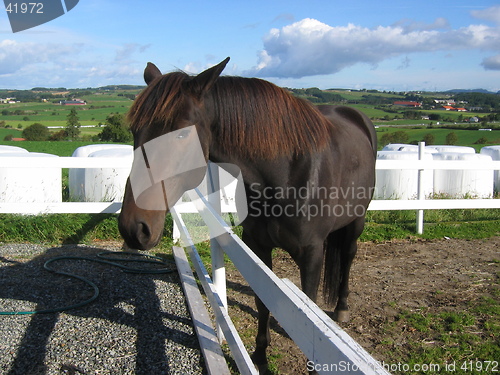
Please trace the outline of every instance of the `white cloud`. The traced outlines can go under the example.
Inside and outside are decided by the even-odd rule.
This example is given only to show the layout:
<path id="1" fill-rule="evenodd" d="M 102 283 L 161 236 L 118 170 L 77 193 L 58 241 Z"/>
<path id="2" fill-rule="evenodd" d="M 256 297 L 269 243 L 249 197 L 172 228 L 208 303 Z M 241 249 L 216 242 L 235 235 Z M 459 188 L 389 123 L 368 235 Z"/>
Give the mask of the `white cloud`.
<path id="1" fill-rule="evenodd" d="M 146 51 L 151 45 L 152 44 L 142 45 L 135 43 L 126 43 L 118 48 L 116 51 L 115 62 L 124 63 L 130 62 L 130 60 L 134 54 L 138 52 L 142 53 Z"/>
<path id="2" fill-rule="evenodd" d="M 352 24 L 345 26 L 330 26 L 315 19 L 307 18 L 279 29 L 272 29 L 264 38 L 264 49 L 258 53 L 258 64 L 243 74 L 267 77 L 284 77 L 299 78 L 307 76 L 335 73 L 359 63 L 365 63 L 374 66 L 386 59 L 418 52 L 450 51 L 455 50 L 473 50 L 500 51 L 500 29 L 483 25 L 472 25 L 458 29 L 450 29 L 447 20 L 440 18 L 428 25 L 405 20 L 391 26 L 379 26 L 372 29 Z"/>
<path id="3" fill-rule="evenodd" d="M 472 16 L 478 19 L 481 19 L 495 23 L 500 26 L 500 5 L 496 6 L 495 6 L 482 10 L 475 10 L 471 12 Z"/>
<path id="4" fill-rule="evenodd" d="M 47 63 L 52 63 L 56 65 L 63 63 L 66 59 L 68 55 L 77 55 L 82 49 L 82 44 L 74 44 L 68 45 L 52 43 L 42 44 L 38 43 L 26 42 L 21 43 L 13 40 L 7 39 L 0 41 L 0 75 L 9 74 L 14 73 L 27 66 L 36 64 Z"/>
<path id="5" fill-rule="evenodd" d="M 103 46 L 96 47 L 95 43 L 78 43 L 64 44 L 60 43 L 16 41 L 10 39 L 0 40 L 0 78 L 2 82 L 2 87 L 27 89 L 35 86 L 56 87 L 84 87 L 126 83 L 142 83 L 140 80 L 143 62 L 137 62 L 133 59 L 137 54 L 146 51 L 150 45 L 126 44 L 114 46 L 115 55 L 106 56 L 107 50 L 114 47 Z"/>
<path id="6" fill-rule="evenodd" d="M 492 56 L 484 59 L 482 63 L 480 64 L 487 70 L 500 70 L 500 55 L 495 55 L 497 56 Z"/>

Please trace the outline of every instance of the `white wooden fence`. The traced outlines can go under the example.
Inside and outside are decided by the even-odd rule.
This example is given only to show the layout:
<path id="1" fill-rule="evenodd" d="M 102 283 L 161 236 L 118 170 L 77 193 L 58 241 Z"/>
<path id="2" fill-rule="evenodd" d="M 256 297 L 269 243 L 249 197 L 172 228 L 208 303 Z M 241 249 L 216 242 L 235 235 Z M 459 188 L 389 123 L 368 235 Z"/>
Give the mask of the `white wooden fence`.
<path id="1" fill-rule="evenodd" d="M 200 192 L 196 189 L 188 193 L 194 204 L 184 204 L 171 210 L 180 235 L 183 239 L 204 287 L 207 295 L 211 301 L 223 334 L 232 350 L 240 371 L 244 374 L 255 374 L 256 372 L 227 314 L 225 298 L 225 282 L 222 250 L 227 254 L 255 292 L 267 307 L 320 373 L 326 368 L 342 366 L 346 373 L 359 374 L 387 374 L 384 368 L 353 340 L 304 294 L 289 281 L 277 278 L 234 233 Z M 51 158 L 1 157 L 2 166 L 21 168 L 129 168 L 129 162 L 120 158 L 83 158 L 69 157 Z M 119 202 L 5 203 L 0 202 L 0 213 L 19 213 L 28 214 L 51 213 L 118 213 L 121 207 Z M 500 199 L 463 199 L 427 200 L 421 193 L 418 200 L 373 200 L 369 207 L 370 210 L 417 210 L 451 208 L 500 208 Z M 201 215 L 209 227 L 222 234 L 212 241 L 214 280 L 209 277 L 197 254 L 196 249 L 182 218 L 182 212 L 194 212 L 194 208 Z M 413 169 L 417 171 L 440 169 L 479 169 L 500 170 L 500 160 L 481 164 L 452 161 L 381 161 L 377 161 L 377 169 Z"/>
<path id="2" fill-rule="evenodd" d="M 417 218 L 417 229 L 420 234 L 423 230 L 423 211 L 435 209 L 463 209 L 500 208 L 500 199 L 427 199 L 421 192 L 417 199 L 407 200 L 390 199 L 386 200 L 373 200 L 367 210 L 416 210 L 419 214 Z M 122 158 L 111 158 L 63 157 L 53 158 L 31 157 L 0 157 L 0 167 L 7 166 L 15 168 L 130 168 L 130 161 Z M 0 202 L 0 213 L 38 214 L 43 213 L 118 213 L 121 207 L 120 202 L 69 202 L 47 203 L 12 203 Z M 424 171 L 440 169 L 447 170 L 500 170 L 500 161 L 494 161 L 482 163 L 477 163 L 464 161 L 410 160 L 378 160 L 375 167 L 379 170 L 415 170 L 419 177 L 419 185 L 424 186 Z M 184 204 L 177 212 L 195 212 L 193 205 Z"/>

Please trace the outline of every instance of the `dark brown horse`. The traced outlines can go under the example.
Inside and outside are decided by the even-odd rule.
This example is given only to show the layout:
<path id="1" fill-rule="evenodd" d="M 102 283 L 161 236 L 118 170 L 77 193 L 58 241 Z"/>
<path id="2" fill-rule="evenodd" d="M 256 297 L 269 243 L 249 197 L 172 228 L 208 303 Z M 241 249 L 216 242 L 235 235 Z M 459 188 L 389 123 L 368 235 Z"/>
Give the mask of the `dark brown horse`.
<path id="1" fill-rule="evenodd" d="M 180 71 L 162 75 L 156 66 L 148 64 L 143 75 L 148 87 L 138 96 L 128 115 L 136 149 L 155 138 L 170 132 L 195 125 L 205 160 L 235 164 L 241 169 L 245 185 L 248 205 L 248 216 L 243 222 L 243 240 L 268 266 L 272 267 L 271 249 L 278 247 L 285 249 L 298 265 L 303 290 L 312 300 L 316 299 L 323 264 L 325 300 L 331 304 L 336 303 L 334 318 L 342 321 L 348 318 L 348 284 L 350 267 L 357 250 L 357 239 L 363 230 L 366 210 L 372 196 L 375 181 L 376 137 L 372 123 L 364 114 L 352 108 L 341 106 L 315 106 L 264 80 L 250 78 L 219 76 L 230 58 L 194 77 Z M 158 210 L 145 210 L 136 204 L 129 181 L 127 186 L 119 221 L 120 232 L 130 248 L 149 249 L 158 243 L 162 235 L 167 208 L 162 204 Z M 257 297 L 258 331 L 253 359 L 258 366 L 266 366 L 266 348 L 269 343 L 269 311 Z M 179 178 L 168 185 L 168 197 L 175 202 L 186 190 L 196 187 L 202 176 L 194 178 Z M 182 157 L 164 149 L 164 160 Z M 146 189 L 143 199 L 149 199 Z"/>

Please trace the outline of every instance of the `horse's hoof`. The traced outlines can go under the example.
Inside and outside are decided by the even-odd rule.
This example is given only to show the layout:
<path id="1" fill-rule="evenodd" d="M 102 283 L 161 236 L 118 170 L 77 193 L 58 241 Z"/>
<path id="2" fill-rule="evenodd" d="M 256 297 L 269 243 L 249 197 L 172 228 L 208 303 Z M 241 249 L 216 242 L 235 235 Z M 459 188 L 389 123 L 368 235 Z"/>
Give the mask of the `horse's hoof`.
<path id="1" fill-rule="evenodd" d="M 342 323 L 348 322 L 350 317 L 349 311 L 347 310 L 337 310 L 339 311 L 334 311 L 333 315 L 333 319 L 337 322 Z"/>
<path id="2" fill-rule="evenodd" d="M 255 356 L 255 352 L 251 357 L 253 363 L 258 372 L 258 374 L 263 375 L 267 373 L 268 371 L 268 365 L 267 360 L 266 358 L 263 362 L 261 358 L 260 362 L 257 358 L 261 357 L 256 355 Z"/>

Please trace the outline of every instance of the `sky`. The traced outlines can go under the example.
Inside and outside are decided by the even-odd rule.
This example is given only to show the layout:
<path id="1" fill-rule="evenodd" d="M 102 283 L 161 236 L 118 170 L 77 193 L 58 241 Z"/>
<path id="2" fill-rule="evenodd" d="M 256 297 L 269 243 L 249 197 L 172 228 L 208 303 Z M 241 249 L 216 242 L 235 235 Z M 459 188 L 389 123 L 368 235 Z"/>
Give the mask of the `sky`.
<path id="1" fill-rule="evenodd" d="M 13 33 L 3 5 L 0 10 L 0 88 L 23 89 L 46 87 L 82 88 L 124 84 L 143 85 L 143 69 L 147 62 L 154 62 L 163 73 L 179 69 L 196 74 L 228 57 L 232 58 L 223 74 L 262 78 L 284 87 L 299 88 L 317 87 L 321 88 L 372 89 L 391 91 L 436 91 L 483 88 L 495 92 L 500 91 L 500 2 L 491 0 L 455 0 L 451 2 L 382 0 L 265 0 L 242 1 L 238 0 L 150 0 L 146 1 L 114 0 L 81 0 L 74 8 L 61 17 L 31 29 Z"/>

